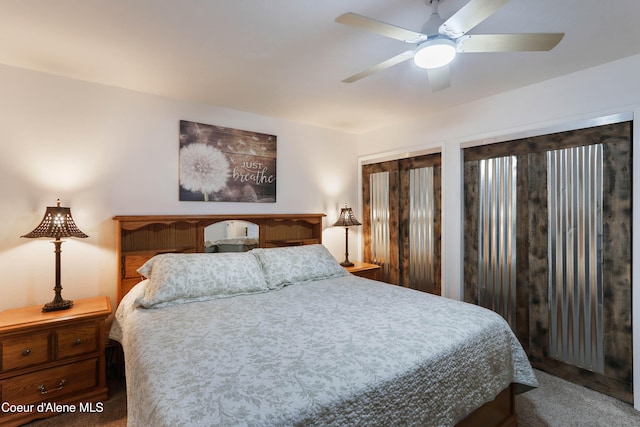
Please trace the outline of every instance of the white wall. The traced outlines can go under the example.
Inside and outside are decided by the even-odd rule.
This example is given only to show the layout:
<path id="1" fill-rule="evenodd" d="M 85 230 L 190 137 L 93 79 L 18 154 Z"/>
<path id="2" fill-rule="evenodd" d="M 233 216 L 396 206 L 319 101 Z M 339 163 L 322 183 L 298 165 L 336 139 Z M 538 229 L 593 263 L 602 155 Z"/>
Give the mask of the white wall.
<path id="1" fill-rule="evenodd" d="M 638 77 L 640 69 L 640 55 L 618 61 L 510 92 L 470 103 L 410 122 L 361 135 L 359 145 L 360 160 L 369 162 L 376 158 L 402 157 L 407 153 L 434 149 L 442 151 L 442 250 L 443 254 L 442 267 L 443 295 L 460 300 L 462 293 L 462 253 L 462 162 L 461 147 L 511 139 L 513 135 L 542 134 L 548 129 L 561 129 L 591 119 L 621 113 L 640 118 L 640 85 Z M 633 306 L 635 407 L 640 410 L 640 314 L 640 274 L 633 274 Z M 634 199 L 633 220 L 635 224 L 640 224 L 640 165 L 638 127 L 636 123 L 634 131 Z M 640 227 L 634 227 L 633 266 L 640 266 Z"/>
<path id="2" fill-rule="evenodd" d="M 105 294 L 115 302 L 116 284 L 115 226 L 111 217 L 124 214 L 315 213 L 327 213 L 323 241 L 338 260 L 342 260 L 344 249 L 344 229 L 331 227 L 344 203 L 357 204 L 357 138 L 352 135 L 206 105 L 178 101 L 0 65 L 0 268 L 3 277 L 0 286 L 0 309 L 43 304 L 53 299 L 54 273 L 53 245 L 45 239 L 20 239 L 39 223 L 47 206 L 52 206 L 59 197 L 63 206 L 70 206 L 76 223 L 90 237 L 86 239 L 69 238 L 62 246 L 62 275 L 63 297 L 73 299 Z M 178 202 L 178 126 L 181 119 L 277 135 L 277 204 L 193 202 Z"/>

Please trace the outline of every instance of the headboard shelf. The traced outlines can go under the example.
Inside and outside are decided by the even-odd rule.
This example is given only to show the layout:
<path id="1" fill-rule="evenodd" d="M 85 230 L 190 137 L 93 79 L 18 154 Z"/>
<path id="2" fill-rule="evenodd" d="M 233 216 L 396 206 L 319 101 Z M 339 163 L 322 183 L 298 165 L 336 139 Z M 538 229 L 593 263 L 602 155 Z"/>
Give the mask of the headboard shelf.
<path id="1" fill-rule="evenodd" d="M 258 228 L 258 247 L 272 247 L 322 243 L 322 220 L 325 214 L 315 214 L 243 214 L 221 215 L 124 215 L 112 217 L 116 224 L 116 241 L 118 260 L 118 302 L 140 279 L 140 275 L 135 271 L 145 262 L 156 254 L 165 253 L 205 252 L 205 227 L 223 221 L 245 221 L 255 224 Z"/>
<path id="2" fill-rule="evenodd" d="M 197 247 L 193 246 L 183 246 L 181 247 L 168 247 L 150 248 L 146 250 L 142 250 L 124 251 L 127 255 L 145 255 L 153 253 L 154 255 L 164 253 L 185 253 L 196 252 Z"/>
<path id="3" fill-rule="evenodd" d="M 266 240 L 267 247 L 273 247 L 292 246 L 296 246 L 321 243 L 321 242 L 313 238 L 308 239 L 298 239 L 276 240 Z"/>

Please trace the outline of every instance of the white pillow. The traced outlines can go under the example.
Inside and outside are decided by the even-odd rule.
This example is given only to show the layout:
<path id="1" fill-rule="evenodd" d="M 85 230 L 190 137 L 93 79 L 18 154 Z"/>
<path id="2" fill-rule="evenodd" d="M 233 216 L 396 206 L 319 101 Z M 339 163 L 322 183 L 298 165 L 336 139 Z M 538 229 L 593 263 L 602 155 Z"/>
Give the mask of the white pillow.
<path id="1" fill-rule="evenodd" d="M 259 260 L 268 287 L 274 289 L 290 284 L 294 284 L 334 277 L 344 276 L 349 273 L 340 265 L 326 248 L 320 244 L 290 247 L 274 248 L 267 249 L 261 248 L 250 251 Z"/>
<path id="2" fill-rule="evenodd" d="M 247 252 L 245 253 L 228 253 L 166 254 L 156 255 L 136 271 L 149 279 L 144 295 L 136 299 L 136 304 L 146 308 L 157 308 L 180 303 L 228 297 L 270 290 L 267 286 L 259 264 L 254 256 Z"/>

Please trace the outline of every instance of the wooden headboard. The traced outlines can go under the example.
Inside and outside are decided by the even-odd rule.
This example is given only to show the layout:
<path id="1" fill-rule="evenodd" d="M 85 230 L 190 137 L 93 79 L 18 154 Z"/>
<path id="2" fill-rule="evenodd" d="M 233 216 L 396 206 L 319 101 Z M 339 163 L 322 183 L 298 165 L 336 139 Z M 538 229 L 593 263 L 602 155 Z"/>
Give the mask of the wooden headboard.
<path id="1" fill-rule="evenodd" d="M 237 215 L 158 215 L 116 216 L 112 219 L 116 222 L 116 243 L 118 259 L 118 304 L 122 298 L 141 278 L 136 270 L 154 255 L 162 253 L 187 253 L 204 252 L 205 227 L 215 223 L 230 220 L 239 220 L 251 222 L 258 226 L 258 246 L 263 248 L 322 243 L 322 219 L 325 214 L 241 214 Z"/>

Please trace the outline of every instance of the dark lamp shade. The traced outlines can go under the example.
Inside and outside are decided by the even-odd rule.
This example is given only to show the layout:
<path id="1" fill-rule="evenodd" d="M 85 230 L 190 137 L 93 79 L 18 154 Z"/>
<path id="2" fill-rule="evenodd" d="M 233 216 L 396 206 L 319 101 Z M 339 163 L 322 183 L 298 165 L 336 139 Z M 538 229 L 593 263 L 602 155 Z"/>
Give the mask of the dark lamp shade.
<path id="1" fill-rule="evenodd" d="M 79 229 L 72 218 L 71 212 L 69 207 L 61 207 L 59 199 L 56 207 L 47 207 L 45 214 L 40 224 L 31 232 L 20 237 L 31 238 L 40 238 L 44 237 L 55 238 L 70 237 L 85 238 L 89 237 Z"/>
<path id="2" fill-rule="evenodd" d="M 340 215 L 334 226 L 341 226 L 343 227 L 358 226 L 362 224 L 356 219 L 354 214 L 351 208 L 346 207 L 341 209 Z"/>

